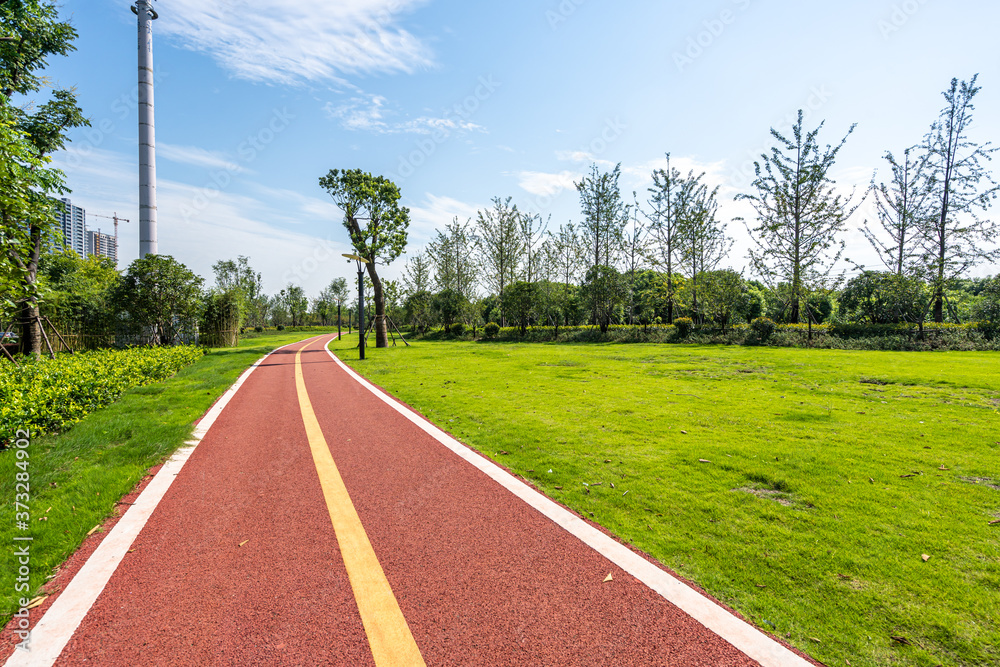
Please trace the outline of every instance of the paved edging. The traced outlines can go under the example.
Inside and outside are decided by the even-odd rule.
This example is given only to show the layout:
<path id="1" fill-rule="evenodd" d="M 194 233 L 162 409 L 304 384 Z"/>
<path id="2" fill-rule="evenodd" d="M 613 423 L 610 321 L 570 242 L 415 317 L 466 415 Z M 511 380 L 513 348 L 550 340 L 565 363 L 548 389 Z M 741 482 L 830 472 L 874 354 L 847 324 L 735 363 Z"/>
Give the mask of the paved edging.
<path id="1" fill-rule="evenodd" d="M 416 413 L 384 393 L 341 361 L 329 348 L 329 342 L 325 350 L 337 364 L 356 381 L 423 431 L 495 481 L 514 495 L 653 590 L 723 639 L 765 667 L 813 667 L 811 663 L 635 553 L 458 441 Z"/>
<path id="2" fill-rule="evenodd" d="M 228 403 L 255 369 L 274 352 L 303 341 L 298 341 L 274 349 L 250 366 L 209 410 L 198 423 L 189 440 L 168 459 L 132 505 L 108 534 L 72 580 L 31 631 L 29 651 L 15 650 L 3 667 L 50 667 L 56 661 L 92 606 L 99 596 L 138 535 L 184 465 Z"/>

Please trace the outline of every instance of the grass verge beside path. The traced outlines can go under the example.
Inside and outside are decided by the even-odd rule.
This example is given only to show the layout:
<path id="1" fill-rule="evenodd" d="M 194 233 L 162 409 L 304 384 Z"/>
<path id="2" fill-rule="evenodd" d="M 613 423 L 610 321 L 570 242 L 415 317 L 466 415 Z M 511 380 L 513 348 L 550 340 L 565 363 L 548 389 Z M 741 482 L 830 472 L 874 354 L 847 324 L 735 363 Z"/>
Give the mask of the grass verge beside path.
<path id="1" fill-rule="evenodd" d="M 14 590 L 18 567 L 13 555 L 13 535 L 30 534 L 35 539 L 31 544 L 30 598 L 53 570 L 77 549 L 89 531 L 112 513 L 118 500 L 137 484 L 149 468 L 165 460 L 190 437 L 194 422 L 226 391 L 249 366 L 274 348 L 322 333 L 316 330 L 266 334 L 241 342 L 238 348 L 215 349 L 167 380 L 129 390 L 115 403 L 91 414 L 62 434 L 32 438 L 29 449 L 31 532 L 16 531 L 14 511 L 16 462 L 13 450 L 0 452 L 0 590 L 0 626 L 7 624 L 18 598 L 26 595 Z"/>
<path id="2" fill-rule="evenodd" d="M 369 349 L 364 363 L 346 341 L 331 346 L 347 363 L 464 441 L 701 586 L 766 631 L 779 635 L 829 665 L 1000 665 L 1000 526 L 989 523 L 1000 518 L 1000 357 L 990 352 L 922 353 L 645 345 L 541 345 L 420 342 L 408 348 Z"/>

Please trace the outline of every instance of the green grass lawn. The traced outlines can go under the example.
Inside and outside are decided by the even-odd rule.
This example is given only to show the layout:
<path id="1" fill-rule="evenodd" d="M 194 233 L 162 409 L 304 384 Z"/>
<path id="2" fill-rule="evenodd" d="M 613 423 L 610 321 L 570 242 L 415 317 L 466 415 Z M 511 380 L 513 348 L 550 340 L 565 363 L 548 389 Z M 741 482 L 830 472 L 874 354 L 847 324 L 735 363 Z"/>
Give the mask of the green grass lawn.
<path id="1" fill-rule="evenodd" d="M 991 352 L 911 353 L 659 345 L 576 345 L 421 342 L 407 348 L 370 349 L 363 363 L 345 341 L 332 346 L 351 365 L 462 440 L 699 585 L 762 628 L 779 635 L 829 665 L 1000 665 L 1000 525 L 989 524 L 1000 517 L 1000 357 Z"/>
<path id="2" fill-rule="evenodd" d="M 216 349 L 166 381 L 130 389 L 114 404 L 91 414 L 62 434 L 33 438 L 29 448 L 32 527 L 30 596 L 34 594 L 46 577 L 78 547 L 89 531 L 111 514 L 118 500 L 132 489 L 150 467 L 166 459 L 190 437 L 194 423 L 252 363 L 276 347 L 322 333 L 318 331 L 269 332 L 241 342 L 238 348 Z M 16 564 L 13 558 L 12 536 L 26 534 L 15 530 L 14 511 L 16 460 L 13 450 L 0 452 L 0 621 L 5 625 L 22 593 L 15 591 Z"/>

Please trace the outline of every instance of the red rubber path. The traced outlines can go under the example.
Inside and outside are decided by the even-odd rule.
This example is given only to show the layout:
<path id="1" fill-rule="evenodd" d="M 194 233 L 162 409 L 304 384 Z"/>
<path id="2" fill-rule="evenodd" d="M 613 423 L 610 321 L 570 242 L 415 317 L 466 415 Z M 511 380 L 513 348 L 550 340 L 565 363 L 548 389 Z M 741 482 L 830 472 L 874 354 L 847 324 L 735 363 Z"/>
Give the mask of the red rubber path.
<path id="1" fill-rule="evenodd" d="M 301 355 L 306 386 L 330 450 L 414 638 L 428 665 L 757 665 L 753 661 L 438 443 L 354 381 L 329 358 L 323 337 Z M 302 422 L 294 380 L 295 354 L 303 342 L 272 354 L 251 374 L 192 455 L 58 660 L 56 665 L 374 665 L 351 587 L 347 579 Z"/>

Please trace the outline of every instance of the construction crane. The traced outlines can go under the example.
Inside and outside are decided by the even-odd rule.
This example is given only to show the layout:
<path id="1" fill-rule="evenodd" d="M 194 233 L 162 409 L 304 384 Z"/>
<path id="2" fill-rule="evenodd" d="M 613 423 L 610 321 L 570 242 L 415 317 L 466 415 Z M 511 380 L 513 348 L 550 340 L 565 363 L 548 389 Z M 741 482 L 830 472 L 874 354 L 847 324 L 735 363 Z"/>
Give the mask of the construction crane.
<path id="1" fill-rule="evenodd" d="M 115 233 L 114 235 L 117 246 L 118 238 L 118 228 L 119 222 L 124 222 L 128 223 L 130 220 L 123 218 L 118 217 L 116 211 L 113 216 L 109 216 L 96 214 L 89 214 L 93 217 L 97 217 L 101 218 L 110 219 L 114 221 L 114 225 Z"/>

